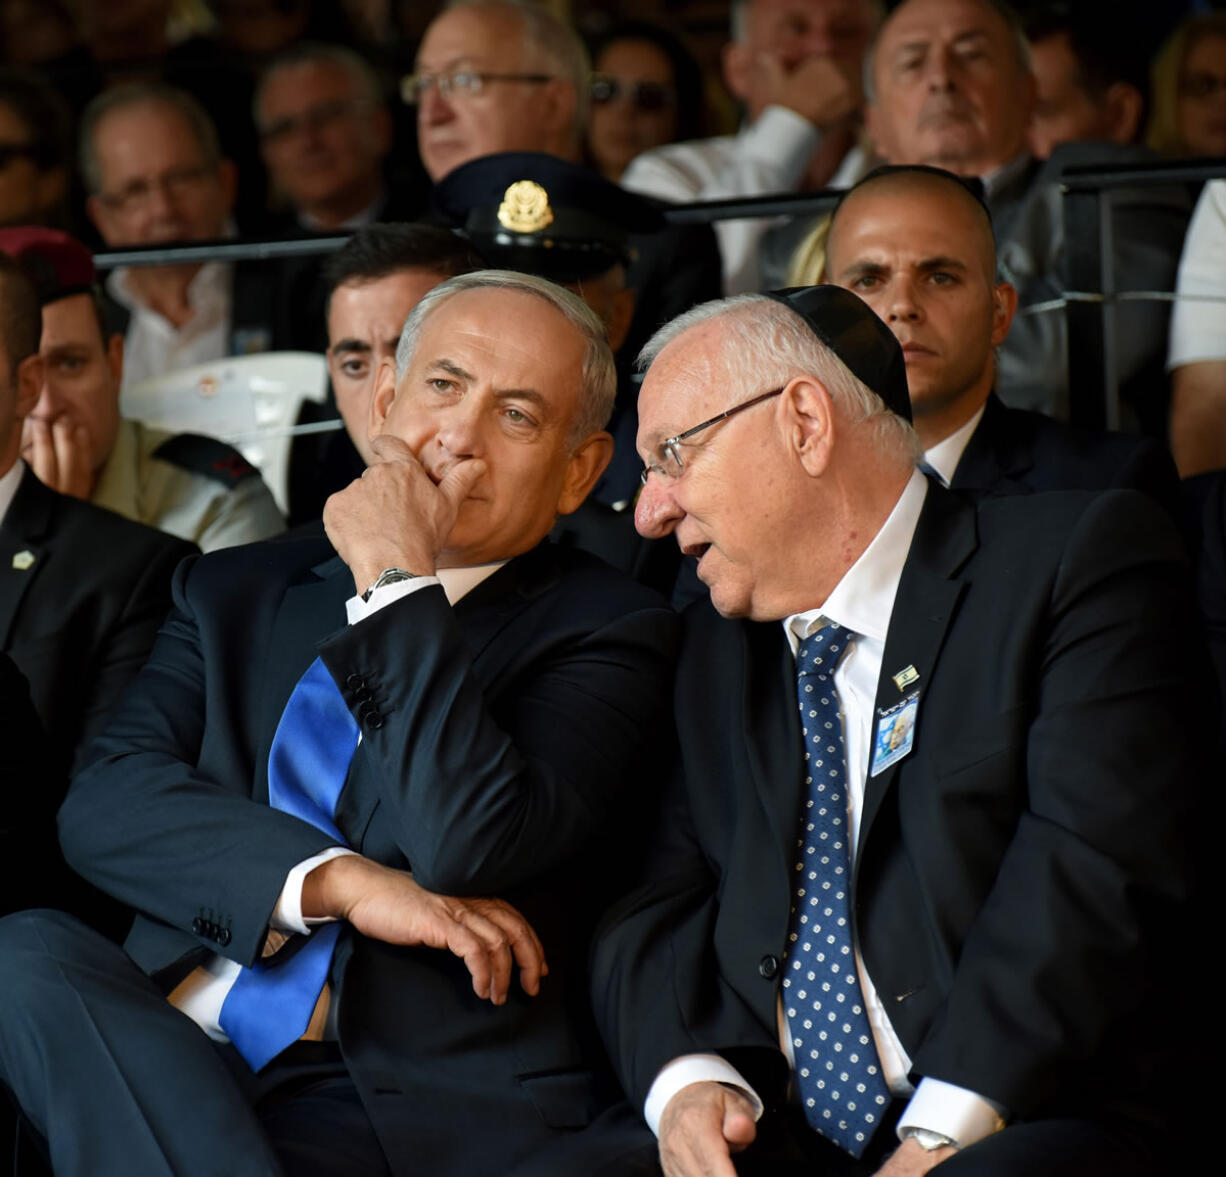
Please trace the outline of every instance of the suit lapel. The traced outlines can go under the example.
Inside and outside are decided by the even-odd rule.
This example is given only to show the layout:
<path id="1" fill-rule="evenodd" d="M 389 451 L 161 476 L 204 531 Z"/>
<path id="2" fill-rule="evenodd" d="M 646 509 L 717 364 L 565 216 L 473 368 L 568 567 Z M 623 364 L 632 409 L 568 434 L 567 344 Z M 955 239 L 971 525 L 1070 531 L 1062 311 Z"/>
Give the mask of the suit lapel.
<path id="1" fill-rule="evenodd" d="M 993 392 L 988 398 L 981 421 L 972 434 L 955 470 L 951 486 L 955 489 L 1009 491 L 1010 483 L 1018 482 L 1033 465 L 1033 454 L 1029 436 L 1023 436 L 1010 428 L 1009 412 Z"/>
<path id="2" fill-rule="evenodd" d="M 950 622 L 967 583 L 955 577 L 977 544 L 974 506 L 938 486 L 930 486 L 901 578 L 889 624 L 876 696 L 876 712 L 892 707 L 917 686 L 920 692 L 914 748 L 920 749 L 923 736 L 924 693 L 933 676 Z M 864 860 L 862 850 L 883 800 L 893 786 L 906 757 L 874 777 L 870 775 L 866 782 L 857 863 Z M 895 673 L 912 666 L 918 674 L 918 681 L 901 692 L 892 678 Z M 872 735 L 875 740 L 875 716 Z"/>
<path id="3" fill-rule="evenodd" d="M 344 604 L 354 591 L 353 581 L 346 564 L 338 557 L 332 557 L 309 569 L 299 582 L 287 588 L 274 621 L 267 648 L 271 655 L 265 660 L 263 687 L 259 693 L 262 709 L 259 726 L 259 745 L 257 749 L 257 788 L 266 798 L 268 753 L 285 705 L 297 682 L 316 657 L 317 643 L 348 623 Z"/>
<path id="4" fill-rule="evenodd" d="M 802 766 L 801 757 L 802 740 L 796 703 L 796 666 L 780 623 L 743 623 L 740 627 L 743 638 L 741 649 L 744 662 L 740 678 L 745 686 L 742 705 L 744 741 L 750 774 L 768 819 L 784 871 L 788 871 L 794 850 L 801 799 Z"/>
<path id="5" fill-rule="evenodd" d="M 0 647 L 7 649 L 11 646 L 13 625 L 25 596 L 50 555 L 50 546 L 46 539 L 54 506 L 54 495 L 27 468 L 0 529 Z"/>

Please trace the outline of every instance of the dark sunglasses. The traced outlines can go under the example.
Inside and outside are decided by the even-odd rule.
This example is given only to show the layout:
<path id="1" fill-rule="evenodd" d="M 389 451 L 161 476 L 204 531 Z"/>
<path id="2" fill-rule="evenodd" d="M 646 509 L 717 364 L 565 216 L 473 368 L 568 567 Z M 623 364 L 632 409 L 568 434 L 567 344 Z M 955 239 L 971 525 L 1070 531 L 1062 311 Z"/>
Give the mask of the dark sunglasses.
<path id="1" fill-rule="evenodd" d="M 623 95 L 640 110 L 650 112 L 663 110 L 675 105 L 675 91 L 670 85 L 652 81 L 624 82 L 606 75 L 593 75 L 591 82 L 591 100 L 597 105 L 604 105 L 614 101 Z"/>

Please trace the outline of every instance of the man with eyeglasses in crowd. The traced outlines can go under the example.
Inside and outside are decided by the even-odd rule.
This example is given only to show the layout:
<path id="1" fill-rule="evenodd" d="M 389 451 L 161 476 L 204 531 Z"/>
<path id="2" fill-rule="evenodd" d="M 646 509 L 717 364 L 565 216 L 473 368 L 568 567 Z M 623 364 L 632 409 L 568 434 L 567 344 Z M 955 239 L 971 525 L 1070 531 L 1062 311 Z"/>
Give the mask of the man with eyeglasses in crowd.
<path id="1" fill-rule="evenodd" d="M 211 240 L 228 236 L 235 191 L 235 167 L 221 156 L 215 129 L 207 114 L 191 96 L 164 84 L 134 83 L 104 91 L 84 111 L 80 131 L 80 168 L 88 193 L 86 211 L 108 247 L 122 247 Z M 212 261 L 116 268 L 104 284 L 113 329 L 125 335 L 124 388 L 164 373 L 222 357 L 271 350 L 285 331 L 273 325 L 278 300 L 274 297 L 275 272 L 255 266 L 239 268 L 228 263 Z"/>
<path id="2" fill-rule="evenodd" d="M 746 122 L 737 136 L 723 136 L 657 148 L 633 161 L 622 178 L 625 187 L 651 196 L 684 202 L 848 186 L 866 169 L 866 159 L 857 146 L 862 100 L 860 73 L 863 56 L 882 15 L 878 0 L 738 0 L 731 8 L 731 40 L 723 52 L 724 79 L 729 90 L 745 107 Z M 758 247 L 771 221 L 756 218 L 721 221 L 716 228 L 722 255 L 725 293 L 732 294 L 760 289 Z"/>

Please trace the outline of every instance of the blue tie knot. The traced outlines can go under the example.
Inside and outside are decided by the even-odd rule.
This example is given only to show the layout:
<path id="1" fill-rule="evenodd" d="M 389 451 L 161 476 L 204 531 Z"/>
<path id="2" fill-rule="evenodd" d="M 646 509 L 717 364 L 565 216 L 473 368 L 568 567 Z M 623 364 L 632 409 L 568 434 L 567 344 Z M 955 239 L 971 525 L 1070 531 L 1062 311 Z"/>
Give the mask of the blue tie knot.
<path id="1" fill-rule="evenodd" d="M 820 629 L 799 641 L 797 653 L 797 670 L 800 675 L 811 674 L 826 677 L 834 671 L 851 635 L 843 626 L 828 622 Z"/>

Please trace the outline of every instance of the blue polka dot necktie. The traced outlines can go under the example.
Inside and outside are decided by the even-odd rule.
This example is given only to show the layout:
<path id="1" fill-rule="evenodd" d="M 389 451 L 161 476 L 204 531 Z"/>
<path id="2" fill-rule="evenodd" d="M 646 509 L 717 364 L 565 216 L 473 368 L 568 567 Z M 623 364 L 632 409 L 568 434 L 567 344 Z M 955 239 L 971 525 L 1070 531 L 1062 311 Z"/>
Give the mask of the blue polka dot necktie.
<path id="1" fill-rule="evenodd" d="M 787 955 L 782 994 L 794 1056 L 798 1087 L 808 1124 L 857 1159 L 862 1155 L 890 1100 L 875 1046 L 856 967 L 850 920 L 850 862 L 844 738 L 833 674 L 853 634 L 838 625 L 829 624 L 800 642 L 797 654 L 797 691 L 804 742 L 805 800 L 800 823 Z"/>
<path id="2" fill-rule="evenodd" d="M 348 843 L 332 819 L 358 744 L 359 728 L 322 660 L 317 657 L 296 685 L 283 712 L 269 752 L 269 805 L 310 823 L 341 843 Z M 341 926 L 340 921 L 319 925 L 294 954 L 243 968 L 223 1002 L 218 1023 L 253 1070 L 258 1071 L 306 1031 L 328 974 Z"/>

